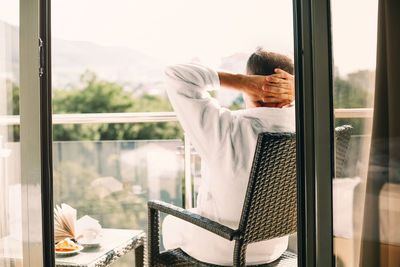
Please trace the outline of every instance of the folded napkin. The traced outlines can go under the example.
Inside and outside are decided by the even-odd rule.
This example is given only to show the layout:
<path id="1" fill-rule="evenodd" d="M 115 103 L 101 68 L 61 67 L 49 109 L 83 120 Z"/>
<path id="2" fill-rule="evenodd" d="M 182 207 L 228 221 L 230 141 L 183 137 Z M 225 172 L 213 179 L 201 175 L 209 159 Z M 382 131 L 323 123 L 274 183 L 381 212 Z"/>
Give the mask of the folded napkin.
<path id="1" fill-rule="evenodd" d="M 54 211 L 55 242 L 58 242 L 66 238 L 69 238 L 85 242 L 90 243 L 94 242 L 99 236 L 102 228 L 98 221 L 90 216 L 86 215 L 77 220 L 77 210 L 68 205 L 63 203 L 59 206 L 57 205 Z"/>

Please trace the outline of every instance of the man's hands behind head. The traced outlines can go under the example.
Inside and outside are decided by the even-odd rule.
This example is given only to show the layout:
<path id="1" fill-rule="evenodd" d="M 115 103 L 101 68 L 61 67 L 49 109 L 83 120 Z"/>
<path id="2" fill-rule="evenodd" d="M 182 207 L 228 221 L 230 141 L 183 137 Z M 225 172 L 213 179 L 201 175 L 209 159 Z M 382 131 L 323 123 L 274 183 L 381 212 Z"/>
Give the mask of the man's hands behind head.
<path id="1" fill-rule="evenodd" d="M 247 96 L 249 101 L 251 101 L 253 105 L 257 107 L 261 106 L 268 107 L 277 107 L 281 108 L 290 104 L 295 98 L 294 80 L 294 76 L 280 69 L 275 69 L 275 74 L 265 76 L 253 75 L 248 75 L 243 81 L 242 86 L 242 90 Z"/>

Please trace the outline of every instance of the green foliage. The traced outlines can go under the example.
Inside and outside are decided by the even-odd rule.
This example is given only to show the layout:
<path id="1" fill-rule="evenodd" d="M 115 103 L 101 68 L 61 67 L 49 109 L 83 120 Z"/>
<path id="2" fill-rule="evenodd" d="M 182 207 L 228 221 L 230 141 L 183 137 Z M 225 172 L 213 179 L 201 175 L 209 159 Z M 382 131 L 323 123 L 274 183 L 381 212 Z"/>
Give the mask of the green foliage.
<path id="1" fill-rule="evenodd" d="M 83 167 L 82 163 L 67 161 L 63 161 L 54 171 L 54 202 L 57 204 L 65 203 L 78 210 L 77 218 L 88 215 L 99 220 L 101 225 L 106 228 L 128 228 L 135 229 L 140 228 L 146 224 L 147 215 L 146 204 L 147 196 L 135 195 L 128 186 L 122 190 L 114 192 L 103 197 L 96 193 L 97 190 L 92 187 L 92 182 L 101 177 L 94 169 L 87 166 Z"/>
<path id="2" fill-rule="evenodd" d="M 8 101 L 9 104 L 7 105 L 9 109 L 7 112 L 8 115 L 19 115 L 19 88 L 17 84 L 9 80 L 6 80 L 6 84 Z M 13 126 L 8 126 L 8 132 L 9 140 L 19 141 L 20 131 L 20 126 L 18 125 L 11 125 Z"/>
<path id="3" fill-rule="evenodd" d="M 360 87 L 370 92 L 374 91 L 375 85 L 375 72 L 370 70 L 358 70 L 358 71 L 348 74 L 347 77 L 348 81 L 355 87 Z"/>
<path id="4" fill-rule="evenodd" d="M 372 107 L 372 101 L 373 93 L 362 87 L 362 81 L 366 81 L 368 78 L 363 76 L 372 74 L 369 72 L 363 71 L 359 71 L 348 75 L 349 79 L 345 80 L 339 77 L 334 77 L 333 87 L 333 94 L 334 108 L 363 108 Z M 335 120 L 335 126 L 339 126 L 348 124 L 353 127 L 353 134 L 362 134 L 364 130 L 364 126 L 367 120 L 360 118 L 344 118 L 346 119 L 340 118 Z"/>
<path id="5" fill-rule="evenodd" d="M 66 161 L 68 162 L 64 162 L 55 168 L 53 175 L 54 177 L 54 203 L 67 203 L 75 208 L 80 207 L 82 203 L 86 203 L 97 199 L 89 187 L 91 182 L 99 176 L 94 169 L 89 167 L 82 167 L 82 164 Z"/>
<path id="6" fill-rule="evenodd" d="M 94 72 L 86 71 L 81 77 L 81 82 L 83 86 L 69 90 L 54 90 L 53 97 L 53 112 L 62 114 L 69 113 L 111 113 L 173 111 L 169 101 L 165 98 L 145 94 L 136 98 L 124 91 L 122 86 L 113 82 L 104 81 L 99 79 Z M 160 122 L 158 123 L 146 123 L 124 124 L 120 123 L 116 124 L 55 125 L 53 129 L 53 140 L 58 141 L 83 140 L 127 140 L 150 139 L 179 139 L 183 138 L 183 133 L 181 128 L 177 122 Z"/>
<path id="7" fill-rule="evenodd" d="M 128 93 L 124 92 L 122 86 L 115 83 L 99 80 L 95 73 L 87 71 L 81 77 L 81 82 L 84 86 L 84 88 L 75 88 L 69 91 L 63 90 L 62 91 L 56 90 L 54 91 L 53 104 L 53 113 L 117 113 L 126 111 L 134 105 L 132 99 Z"/>
<path id="8" fill-rule="evenodd" d="M 233 102 L 229 107 L 229 109 L 235 111 L 233 110 L 238 110 L 246 108 L 245 107 L 244 100 L 242 94 L 240 94 Z"/>
<path id="9" fill-rule="evenodd" d="M 340 77 L 335 77 L 333 83 L 334 87 L 333 92 L 334 108 L 362 108 L 371 107 L 371 100 L 372 94 L 364 88 L 358 86 L 352 83 L 348 80 L 341 79 Z"/>
<path id="10" fill-rule="evenodd" d="M 216 98 L 218 93 L 217 90 L 210 90 L 212 91 L 208 91 L 208 92 L 212 98 Z"/>

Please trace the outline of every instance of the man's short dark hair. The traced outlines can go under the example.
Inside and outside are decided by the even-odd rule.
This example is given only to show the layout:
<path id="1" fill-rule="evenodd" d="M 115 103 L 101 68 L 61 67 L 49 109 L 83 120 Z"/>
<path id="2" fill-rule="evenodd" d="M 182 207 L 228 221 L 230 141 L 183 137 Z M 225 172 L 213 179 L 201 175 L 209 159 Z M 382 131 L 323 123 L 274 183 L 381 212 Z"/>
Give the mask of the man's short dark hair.
<path id="1" fill-rule="evenodd" d="M 292 60 L 288 57 L 284 55 L 278 53 L 270 52 L 266 51 L 261 48 L 258 48 L 255 53 L 250 56 L 247 62 L 246 69 L 247 74 L 252 75 L 267 75 L 274 74 L 277 67 L 293 75 L 294 73 L 294 68 Z"/>

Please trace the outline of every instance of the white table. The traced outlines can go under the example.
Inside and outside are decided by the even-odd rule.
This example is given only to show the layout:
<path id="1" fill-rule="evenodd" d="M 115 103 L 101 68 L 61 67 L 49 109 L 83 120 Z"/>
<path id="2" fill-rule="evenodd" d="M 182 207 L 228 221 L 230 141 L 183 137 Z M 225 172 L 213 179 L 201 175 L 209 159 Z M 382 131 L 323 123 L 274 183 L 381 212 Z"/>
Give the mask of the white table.
<path id="1" fill-rule="evenodd" d="M 56 256 L 56 266 L 69 266 L 90 267 L 94 266 L 99 267 L 107 266 L 116 261 L 124 255 L 133 250 L 135 251 L 135 261 L 137 267 L 142 267 L 143 265 L 144 248 L 145 234 L 143 230 L 108 229 L 102 229 L 101 236 L 100 246 L 96 248 L 86 248 L 75 255 L 69 256 Z"/>

